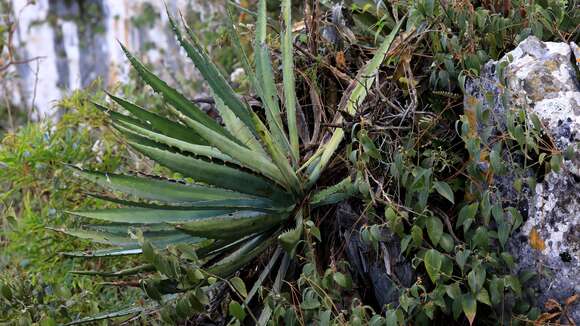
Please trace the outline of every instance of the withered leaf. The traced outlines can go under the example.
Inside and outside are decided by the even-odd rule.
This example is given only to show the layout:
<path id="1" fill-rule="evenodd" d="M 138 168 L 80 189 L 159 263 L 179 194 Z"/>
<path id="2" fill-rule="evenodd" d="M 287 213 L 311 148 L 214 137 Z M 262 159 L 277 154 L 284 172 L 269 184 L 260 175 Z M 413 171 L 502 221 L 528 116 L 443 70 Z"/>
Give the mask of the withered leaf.
<path id="1" fill-rule="evenodd" d="M 545 249 L 545 245 L 544 241 L 541 237 L 536 229 L 533 226 L 529 234 L 529 242 L 532 248 L 533 248 L 539 251 L 543 251 Z"/>

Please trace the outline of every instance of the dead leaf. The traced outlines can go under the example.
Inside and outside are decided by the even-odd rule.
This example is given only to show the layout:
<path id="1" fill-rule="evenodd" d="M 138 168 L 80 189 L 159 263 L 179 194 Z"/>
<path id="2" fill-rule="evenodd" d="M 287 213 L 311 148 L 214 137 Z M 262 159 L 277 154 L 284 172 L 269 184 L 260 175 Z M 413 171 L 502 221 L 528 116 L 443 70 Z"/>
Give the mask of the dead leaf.
<path id="1" fill-rule="evenodd" d="M 306 23 L 305 25 L 304 19 L 293 24 L 292 28 L 292 32 L 294 33 L 299 32 L 305 29 L 306 27 Z"/>
<path id="2" fill-rule="evenodd" d="M 568 305 L 570 305 L 575 302 L 578 298 L 578 294 L 575 294 L 571 296 L 565 300 L 565 304 Z"/>
<path id="3" fill-rule="evenodd" d="M 536 228 L 532 227 L 532 228 L 529 235 L 529 242 L 532 248 L 533 248 L 539 251 L 543 251 L 545 249 L 545 245 L 544 241 L 540 236 Z"/>
<path id="4" fill-rule="evenodd" d="M 542 313 L 534 323 L 535 326 L 539 326 L 543 325 L 553 319 L 561 315 L 561 312 L 556 312 L 554 313 Z"/>
<path id="5" fill-rule="evenodd" d="M 552 299 L 548 299 L 545 303 L 545 308 L 549 311 L 554 310 L 556 309 L 561 310 L 561 306 L 560 305 L 556 300 Z"/>
<path id="6" fill-rule="evenodd" d="M 335 56 L 336 63 L 338 68 L 344 70 L 346 69 L 346 61 L 345 56 L 343 51 L 338 51 Z"/>

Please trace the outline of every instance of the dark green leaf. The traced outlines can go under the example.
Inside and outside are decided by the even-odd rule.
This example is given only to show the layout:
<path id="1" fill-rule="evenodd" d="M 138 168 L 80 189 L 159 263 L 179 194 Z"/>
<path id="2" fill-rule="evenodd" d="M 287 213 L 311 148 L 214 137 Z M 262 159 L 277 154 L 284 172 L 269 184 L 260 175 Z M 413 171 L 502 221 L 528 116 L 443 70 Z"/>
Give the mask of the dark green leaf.
<path id="1" fill-rule="evenodd" d="M 434 284 L 439 278 L 443 259 L 441 253 L 433 249 L 429 249 L 425 254 L 424 261 L 425 267 L 430 278 Z"/>
<path id="2" fill-rule="evenodd" d="M 477 305 L 475 298 L 471 293 L 466 293 L 468 294 L 464 294 L 461 301 L 462 305 L 461 305 L 464 313 L 468 320 L 470 324 L 472 326 L 476 315 Z"/>
<path id="3" fill-rule="evenodd" d="M 434 186 L 437 192 L 452 203 L 454 203 L 454 195 L 452 190 L 450 186 L 445 182 L 442 182 L 438 181 L 434 183 Z"/>

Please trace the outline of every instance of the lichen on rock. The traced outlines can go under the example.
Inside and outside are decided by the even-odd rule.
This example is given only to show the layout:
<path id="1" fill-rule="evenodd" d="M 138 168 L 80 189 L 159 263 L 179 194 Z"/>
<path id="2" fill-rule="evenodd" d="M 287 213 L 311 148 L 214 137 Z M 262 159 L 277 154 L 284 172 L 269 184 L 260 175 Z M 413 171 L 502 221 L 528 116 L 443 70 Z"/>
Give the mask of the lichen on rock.
<path id="1" fill-rule="evenodd" d="M 518 194 L 512 185 L 514 171 L 495 178 L 494 183 L 504 202 L 519 208 L 526 220 L 510 241 L 509 248 L 517 263 L 516 272 L 532 271 L 537 274 L 526 287 L 535 291 L 536 305 L 541 308 L 547 299 L 553 298 L 561 302 L 575 293 L 580 293 L 580 87 L 577 74 L 580 55 L 580 49 L 573 43 L 542 42 L 532 35 L 498 61 L 492 61 L 486 64 L 480 77 L 467 83 L 465 101 L 476 101 L 492 114 L 487 124 L 477 126 L 483 135 L 495 135 L 506 130 L 506 112 L 524 109 L 528 112 L 537 115 L 544 127 L 544 131 L 555 147 L 553 151 L 562 153 L 564 158 L 559 170 L 550 172 L 532 189 L 526 189 Z M 573 320 L 580 321 L 580 307 L 576 306 L 569 311 Z M 530 238 L 531 233 L 541 245 L 532 245 Z"/>

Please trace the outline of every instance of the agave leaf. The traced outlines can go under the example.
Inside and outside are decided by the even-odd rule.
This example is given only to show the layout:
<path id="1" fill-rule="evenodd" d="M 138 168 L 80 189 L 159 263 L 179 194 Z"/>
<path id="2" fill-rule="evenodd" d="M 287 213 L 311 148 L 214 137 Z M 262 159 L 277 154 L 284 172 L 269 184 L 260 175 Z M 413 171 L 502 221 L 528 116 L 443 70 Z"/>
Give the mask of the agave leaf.
<path id="1" fill-rule="evenodd" d="M 236 250 L 209 267 L 206 269 L 209 273 L 217 275 L 223 278 L 229 277 L 233 273 L 253 259 L 270 245 L 271 245 L 274 239 L 267 233 L 262 233 L 249 240 Z"/>
<path id="2" fill-rule="evenodd" d="M 111 99 L 140 120 L 148 124 L 156 131 L 160 132 L 166 136 L 194 144 L 208 144 L 200 136 L 192 132 L 192 130 L 178 123 L 153 113 L 152 113 L 137 105 L 115 96 L 109 93 L 107 94 Z"/>
<path id="3" fill-rule="evenodd" d="M 179 28 L 175 23 L 171 15 L 167 12 L 170 24 L 180 44 L 209 85 L 215 95 L 221 99 L 225 105 L 229 109 L 255 134 L 256 132 L 247 106 L 242 102 L 218 69 L 205 52 L 195 36 L 185 23 L 184 25 L 186 32 L 191 40 L 190 42 L 184 38 Z"/>
<path id="4" fill-rule="evenodd" d="M 290 257 L 288 254 L 284 254 L 284 256 L 280 265 L 276 278 L 272 287 L 272 292 L 275 294 L 279 294 L 283 282 L 289 267 L 290 261 Z M 272 312 L 273 312 L 269 305 L 265 305 L 259 317 L 257 325 L 263 326 L 267 325 L 267 324 L 270 319 Z"/>
<path id="5" fill-rule="evenodd" d="M 97 184 L 102 187 L 148 200 L 153 200 L 171 203 L 188 203 L 202 201 L 224 200 L 231 199 L 243 199 L 258 198 L 246 194 L 199 184 L 187 184 L 174 181 L 160 179 L 149 177 L 140 177 L 136 176 L 104 173 L 79 169 L 73 166 L 67 166 L 76 170 L 81 177 Z"/>
<path id="6" fill-rule="evenodd" d="M 340 107 L 349 114 L 353 115 L 365 99 L 368 93 L 368 88 L 374 83 L 379 68 L 386 57 L 393 41 L 400 29 L 404 19 L 401 19 L 384 40 L 379 48 L 375 53 L 373 57 L 357 74 L 357 76 L 341 100 Z M 311 187 L 317 180 L 338 147 L 344 136 L 344 130 L 341 128 L 337 128 L 328 142 L 320 147 L 318 151 L 322 152 L 320 159 L 312 170 L 308 178 L 307 186 Z M 341 123 L 342 119 L 340 117 L 337 123 Z"/>
<path id="7" fill-rule="evenodd" d="M 281 173 L 276 166 L 267 158 L 256 153 L 256 152 L 249 149 L 236 143 L 206 127 L 202 124 L 194 120 L 187 117 L 181 117 L 185 123 L 202 136 L 204 139 L 224 153 L 236 159 L 241 165 L 266 176 L 283 186 L 288 187 Z"/>
<path id="8" fill-rule="evenodd" d="M 151 126 L 144 122 L 129 116 L 113 111 L 106 107 L 102 105 L 95 102 L 91 102 L 95 108 L 96 108 L 109 116 L 113 122 L 120 122 L 120 121 L 135 125 L 148 130 L 153 130 Z"/>
<path id="9" fill-rule="evenodd" d="M 285 180 L 285 184 L 288 185 L 288 189 L 296 197 L 300 197 L 303 192 L 300 180 L 291 166 L 286 157 L 276 145 L 275 145 L 270 133 L 256 115 L 254 115 L 254 119 L 258 122 L 256 125 L 263 141 L 274 162 Z"/>
<path id="10" fill-rule="evenodd" d="M 78 275 L 103 276 L 101 277 L 117 277 L 134 275 L 143 272 L 149 272 L 155 270 L 154 266 L 150 264 L 145 264 L 125 269 L 113 272 L 89 271 L 71 271 L 70 273 Z"/>
<path id="11" fill-rule="evenodd" d="M 357 188 L 349 176 L 337 184 L 333 186 L 324 189 L 312 195 L 310 202 L 311 207 L 315 208 L 320 206 L 334 204 L 346 199 L 352 196 L 357 192 Z"/>
<path id="12" fill-rule="evenodd" d="M 215 257 L 216 255 L 220 255 L 226 252 L 232 252 L 240 247 L 244 243 L 249 239 L 254 237 L 258 234 L 252 234 L 246 236 L 235 239 L 211 239 L 211 243 L 196 250 L 196 254 L 200 257 Z"/>
<path id="13" fill-rule="evenodd" d="M 115 127 L 124 134 L 131 133 L 138 138 L 143 137 L 156 142 L 164 144 L 164 145 L 176 148 L 182 151 L 189 152 L 199 156 L 206 157 L 213 159 L 217 159 L 226 162 L 237 163 L 237 161 L 229 156 L 221 152 L 217 149 L 213 147 L 189 143 L 178 139 L 172 138 L 162 134 L 142 128 L 136 125 L 120 121 L 115 123 Z"/>
<path id="14" fill-rule="evenodd" d="M 92 258 L 112 257 L 119 256 L 135 255 L 143 253 L 142 252 L 141 246 L 137 247 L 115 248 L 98 249 L 98 250 L 83 251 L 67 252 L 61 253 L 65 256 L 73 257 Z"/>
<path id="15" fill-rule="evenodd" d="M 282 222 L 288 218 L 288 214 L 269 214 L 260 212 L 244 211 L 235 212 L 187 222 L 183 222 L 171 223 L 177 228 L 192 235 L 214 239 L 226 239 L 238 237 L 264 231 Z"/>
<path id="16" fill-rule="evenodd" d="M 273 198 L 282 198 L 286 197 L 283 191 L 264 178 L 226 166 L 208 162 L 179 154 L 144 145 L 132 143 L 135 148 L 150 158 L 172 170 L 194 179 L 195 181 L 218 187 L 236 191 L 257 196 Z"/>
<path id="17" fill-rule="evenodd" d="M 106 312 L 102 313 L 92 316 L 75 320 L 65 325 L 75 325 L 87 323 L 93 323 L 102 320 L 125 316 L 135 314 L 141 313 L 147 310 L 147 308 L 139 306 L 129 307 L 121 310 L 110 312 Z"/>
<path id="18" fill-rule="evenodd" d="M 133 255 L 141 254 L 142 252 L 141 244 L 136 239 L 132 244 L 121 247 L 114 247 L 102 249 L 85 251 L 65 252 L 62 254 L 66 256 L 77 257 L 94 258 Z M 182 243 L 194 245 L 201 245 L 206 239 L 197 237 L 193 237 L 180 231 L 174 230 L 163 234 L 152 234 L 144 235 L 144 238 L 149 241 L 158 248 L 165 248 L 168 246 Z"/>
<path id="19" fill-rule="evenodd" d="M 232 199 L 220 200 L 202 201 L 183 203 L 171 203 L 171 205 L 161 205 L 153 203 L 120 199 L 118 198 L 105 195 L 88 193 L 88 195 L 99 199 L 127 206 L 160 209 L 168 209 L 181 210 L 185 209 L 194 210 L 221 210 L 225 209 L 246 210 L 253 210 L 266 212 L 287 211 L 292 207 L 274 206 L 271 200 L 263 198 L 252 198 Z"/>
<path id="20" fill-rule="evenodd" d="M 147 208 L 132 207 L 128 208 L 113 208 L 96 210 L 68 212 L 74 215 L 105 221 L 121 223 L 157 224 L 159 223 L 178 222 L 190 221 L 195 219 L 199 219 L 226 214 L 235 212 L 232 210 L 196 210 L 186 209 L 182 210 L 178 209 L 155 209 Z"/>
<path id="21" fill-rule="evenodd" d="M 250 290 L 244 302 L 245 305 L 248 305 L 261 286 L 268 275 L 281 254 L 282 250 L 279 246 L 273 254 L 268 263 L 264 268 L 260 274 L 260 275 Z"/>
<path id="22" fill-rule="evenodd" d="M 84 228 L 92 230 L 125 235 L 135 233 L 136 230 L 138 230 L 144 234 L 150 235 L 156 235 L 167 231 L 178 232 L 173 227 L 169 225 L 164 223 L 154 224 L 137 224 L 115 223 L 109 223 L 105 224 L 93 224 L 83 225 Z"/>
<path id="23" fill-rule="evenodd" d="M 113 246 L 119 246 L 123 247 L 138 244 L 135 239 L 131 239 L 126 233 L 124 237 L 122 235 L 96 231 L 79 229 L 48 228 L 50 230 L 69 235 L 80 239 L 89 240 L 96 243 L 112 245 Z"/>
<path id="24" fill-rule="evenodd" d="M 258 155 L 268 158 L 268 156 L 258 139 L 255 136 L 243 123 L 223 102 L 219 97 L 214 96 L 215 102 L 215 106 L 219 113 L 225 125 L 227 130 L 238 139 L 243 144 L 249 148 L 253 151 Z"/>
<path id="25" fill-rule="evenodd" d="M 116 228 L 114 233 L 106 232 L 111 229 L 104 226 L 98 228 L 87 226 L 88 229 L 62 229 L 48 228 L 54 231 L 62 233 L 82 239 L 89 240 L 96 243 L 107 244 L 113 246 L 128 248 L 139 247 L 140 243 L 137 239 L 130 237 L 129 227 L 125 227 L 126 231 L 124 234 L 116 232 Z M 158 231 L 150 231 L 142 230 L 143 239 L 150 242 L 159 247 L 165 247 L 172 244 L 181 242 L 192 243 L 199 243 L 205 239 L 197 237 L 193 237 L 181 231 L 171 228 Z"/>
<path id="26" fill-rule="evenodd" d="M 176 90 L 168 85 L 149 70 L 137 59 L 120 43 L 121 46 L 125 54 L 134 68 L 145 82 L 164 97 L 164 99 L 168 102 L 177 110 L 186 116 L 202 123 L 209 128 L 228 137 L 233 140 L 236 139 L 214 120 L 205 113 L 192 102 Z"/>
<path id="27" fill-rule="evenodd" d="M 290 145 L 285 135 L 281 118 L 281 114 L 278 102 L 278 98 L 271 60 L 268 48 L 266 42 L 266 0 L 259 0 L 258 5 L 258 18 L 256 24 L 256 34 L 254 48 L 254 55 L 256 67 L 256 74 L 259 87 L 256 91 L 261 98 L 265 107 L 266 116 L 271 133 L 276 145 L 281 151 L 293 153 L 290 149 Z M 294 161 L 299 160 L 295 156 Z"/>
<path id="28" fill-rule="evenodd" d="M 302 191 L 298 180 L 294 172 L 288 163 L 286 155 L 284 155 L 282 149 L 276 146 L 272 136 L 264 124 L 254 112 L 253 118 L 261 140 L 262 140 L 274 162 L 282 173 L 289 184 L 292 185 L 292 190 L 295 195 L 299 195 Z M 255 74 L 250 65 L 249 60 L 243 47 L 241 44 L 232 16 L 229 6 L 227 6 L 228 18 L 228 22 L 227 26 L 229 35 L 232 40 L 235 47 L 235 53 L 239 54 L 239 58 L 251 84 L 258 94 L 263 100 L 265 103 L 263 92 Z"/>
<path id="29" fill-rule="evenodd" d="M 237 30 L 237 26 L 234 22 L 233 15 L 230 8 L 231 2 L 228 2 L 226 6 L 227 15 L 227 22 L 226 26 L 229 37 L 231 40 L 234 47 L 234 52 L 238 57 L 247 76 L 254 90 L 256 90 L 257 94 L 261 94 L 262 92 L 256 76 L 250 64 L 250 62 L 245 50 L 241 43 Z"/>
<path id="30" fill-rule="evenodd" d="M 293 56 L 292 24 L 291 19 L 291 0 L 282 0 L 282 15 L 284 18 L 284 29 L 282 35 L 282 41 L 281 45 L 282 51 L 282 61 L 283 83 L 285 104 L 290 143 L 295 165 L 296 167 L 299 162 L 296 160 L 299 156 L 299 145 L 298 132 L 296 118 L 296 103 L 295 82 Z"/>

